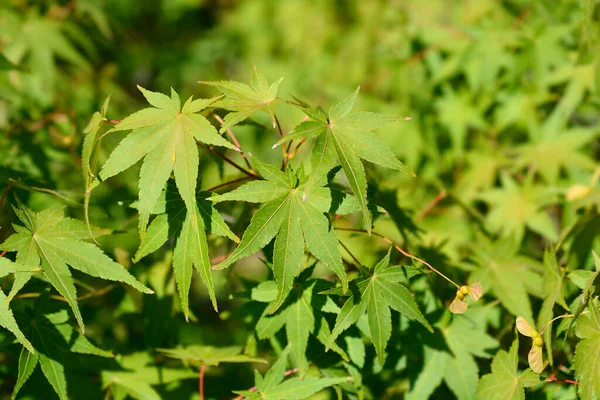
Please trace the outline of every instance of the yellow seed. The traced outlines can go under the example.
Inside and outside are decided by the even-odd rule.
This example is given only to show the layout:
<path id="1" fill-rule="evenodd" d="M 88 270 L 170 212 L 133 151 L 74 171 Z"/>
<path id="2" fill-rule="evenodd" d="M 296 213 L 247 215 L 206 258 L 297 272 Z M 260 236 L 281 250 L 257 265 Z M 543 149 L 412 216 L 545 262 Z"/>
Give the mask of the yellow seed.
<path id="1" fill-rule="evenodd" d="M 541 347 L 543 344 L 543 338 L 538 335 L 533 341 L 533 345 L 537 347 Z"/>
<path id="2" fill-rule="evenodd" d="M 532 329 L 531 335 L 532 339 L 533 337 L 534 339 L 539 337 L 540 336 L 538 332 L 533 330 Z"/>
<path id="3" fill-rule="evenodd" d="M 470 290 L 471 289 L 467 286 L 461 286 L 459 290 L 460 290 L 460 293 L 461 291 L 463 295 L 465 295 L 469 294 Z"/>
<path id="4" fill-rule="evenodd" d="M 456 296 L 459 300 L 463 300 L 465 296 L 459 289 L 456 294 Z"/>

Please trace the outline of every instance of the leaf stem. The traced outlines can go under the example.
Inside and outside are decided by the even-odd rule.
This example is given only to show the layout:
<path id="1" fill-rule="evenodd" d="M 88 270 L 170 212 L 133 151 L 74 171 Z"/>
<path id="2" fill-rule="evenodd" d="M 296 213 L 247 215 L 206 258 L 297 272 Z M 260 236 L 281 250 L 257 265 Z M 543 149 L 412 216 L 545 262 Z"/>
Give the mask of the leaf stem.
<path id="1" fill-rule="evenodd" d="M 232 140 L 239 151 L 249 171 L 250 171 L 254 172 L 248 159 L 239 142 L 234 134 L 230 128 L 227 128 L 226 131 L 229 136 Z M 213 116 L 221 125 L 222 126 L 224 122 L 222 118 L 217 114 L 213 114 Z"/>
<path id="2" fill-rule="evenodd" d="M 580 382 L 573 380 L 569 379 L 565 379 L 553 377 L 548 377 L 546 381 L 547 382 L 562 382 L 570 384 L 579 385 L 580 385 Z"/>
<path id="3" fill-rule="evenodd" d="M 442 189 L 431 202 L 427 204 L 419 214 L 416 219 L 418 222 L 422 221 L 425 216 L 435 208 L 437 204 L 445 198 L 446 198 L 447 194 L 446 190 Z"/>
<path id="4" fill-rule="evenodd" d="M 338 240 L 339 243 L 344 249 L 351 257 L 358 266 L 361 266 L 362 264 L 357 258 L 349 249 L 341 240 Z"/>
<path id="5" fill-rule="evenodd" d="M 282 145 L 281 147 L 282 151 L 282 156 L 283 156 L 281 168 L 282 172 L 285 168 L 288 160 L 288 152 L 289 148 L 288 146 L 288 150 L 286 150 L 286 146 Z M 283 139 L 284 137 L 283 131 L 280 123 L 278 118 L 274 113 L 273 115 L 280 139 Z"/>
<path id="6" fill-rule="evenodd" d="M 293 368 L 295 369 L 291 369 L 284 372 L 284 377 L 286 377 L 297 372 L 298 372 L 298 368 Z M 257 390 L 257 388 L 255 385 L 247 390 L 249 392 L 253 392 Z M 234 400 L 243 400 L 245 396 L 241 395 L 238 396 L 233 399 Z"/>
<path id="7" fill-rule="evenodd" d="M 460 289 L 460 286 L 438 270 L 425 261 L 417 257 L 412 255 L 403 249 L 399 246 L 395 244 L 388 238 L 383 235 L 373 231 L 370 233 L 382 239 L 386 242 L 392 246 L 403 255 L 421 263 L 426 266 L 431 270 L 439 275 L 445 279 L 453 285 L 458 289 Z M 335 227 L 334 229 L 344 231 L 346 231 L 369 234 L 366 230 L 349 228 L 345 228 Z"/>
<path id="8" fill-rule="evenodd" d="M 204 400 L 204 380 L 205 366 L 203 363 L 200 368 L 199 377 L 199 396 L 200 400 Z"/>
<path id="9" fill-rule="evenodd" d="M 222 154 L 219 153 L 210 147 L 208 146 L 204 146 L 206 149 L 215 155 L 220 158 L 225 162 L 231 165 L 243 173 L 251 177 L 256 178 L 260 178 L 255 173 L 244 168 L 233 161 L 226 156 Z"/>
<path id="10" fill-rule="evenodd" d="M 210 188 L 206 189 L 206 191 L 212 192 L 227 186 L 232 185 L 237 183 L 242 182 L 246 180 L 252 179 L 252 177 L 247 177 L 244 177 L 230 181 L 214 186 Z"/>
<path id="11" fill-rule="evenodd" d="M 12 182 L 8 182 L 5 187 L 1 197 L 0 198 L 0 208 L 1 208 L 7 195 L 9 191 L 12 186 Z"/>

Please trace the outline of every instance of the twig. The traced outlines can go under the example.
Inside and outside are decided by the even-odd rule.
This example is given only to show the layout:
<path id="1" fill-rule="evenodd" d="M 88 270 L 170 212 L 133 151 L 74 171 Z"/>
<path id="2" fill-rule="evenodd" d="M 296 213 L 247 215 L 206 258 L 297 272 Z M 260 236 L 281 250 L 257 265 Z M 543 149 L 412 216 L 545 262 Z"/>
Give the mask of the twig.
<path id="1" fill-rule="evenodd" d="M 110 119 L 105 119 L 106 121 L 115 125 L 120 123 L 122 121 L 118 120 Z"/>
<path id="2" fill-rule="evenodd" d="M 282 172 L 284 170 L 288 160 L 288 152 L 285 145 L 281 145 L 282 152 L 282 156 L 283 156 L 281 168 Z M 274 115 L 275 124 L 277 128 L 280 138 L 283 139 L 284 137 L 283 131 L 280 123 L 276 115 Z"/>
<path id="3" fill-rule="evenodd" d="M 288 370 L 284 372 L 284 376 L 286 377 L 297 372 L 298 372 L 298 368 L 293 368 L 295 369 Z M 258 387 L 254 386 L 249 389 L 248 388 L 248 392 L 253 392 L 257 390 L 257 388 Z M 233 399 L 234 400 L 243 400 L 245 396 L 241 395 L 238 396 Z"/>
<path id="4" fill-rule="evenodd" d="M 232 185 L 237 183 L 242 182 L 246 180 L 253 179 L 250 177 L 243 177 L 238 179 L 220 184 L 205 190 L 212 192 L 227 186 Z"/>
<path id="5" fill-rule="evenodd" d="M 230 128 L 227 128 L 226 131 L 236 147 L 240 152 L 241 155 L 244 160 L 245 163 L 250 171 L 254 172 L 246 156 L 246 155 L 236 137 Z M 222 126 L 224 122 L 223 119 L 218 115 L 213 113 L 213 116 Z"/>
<path id="6" fill-rule="evenodd" d="M 5 249 L 4 252 L 3 250 L 1 254 L 0 252 L 0 257 L 4 257 L 4 256 L 7 252 Z"/>
<path id="7" fill-rule="evenodd" d="M 208 146 L 204 146 L 207 150 L 214 154 L 225 162 L 231 165 L 243 173 L 254 178 L 260 178 L 255 173 L 248 170 L 239 165 L 224 155 L 221 154 L 216 151 L 210 147 Z"/>
<path id="8" fill-rule="evenodd" d="M 205 366 L 203 363 L 200 368 L 199 377 L 199 394 L 200 400 L 204 400 L 204 380 Z"/>
<path id="9" fill-rule="evenodd" d="M 417 217 L 417 221 L 422 221 L 425 216 L 441 201 L 447 196 L 447 192 L 445 190 L 441 190 L 436 196 L 429 204 L 427 204 L 425 208 L 421 211 Z"/>
<path id="10" fill-rule="evenodd" d="M 0 198 L 0 208 L 1 208 L 7 195 L 9 191 L 12 186 L 12 183 L 10 182 L 9 181 L 6 185 L 1 197 Z"/>
<path id="11" fill-rule="evenodd" d="M 553 377 L 548 377 L 546 381 L 547 382 L 562 382 L 570 384 L 579 385 L 580 385 L 580 382 L 573 380 L 569 379 L 565 379 Z"/>
<path id="12" fill-rule="evenodd" d="M 371 234 L 379 237 L 392 246 L 403 255 L 419 262 L 426 266 L 433 271 L 445 279 L 459 289 L 460 289 L 460 286 L 435 268 L 425 261 L 417 257 L 410 254 L 394 243 L 388 238 L 383 235 L 373 231 L 371 231 Z M 365 230 L 360 229 L 344 228 L 339 228 L 337 227 L 333 229 L 344 231 L 356 232 L 361 233 L 369 233 Z"/>
<path id="13" fill-rule="evenodd" d="M 339 243 L 344 249 L 351 257 L 358 266 L 361 266 L 362 264 L 353 254 L 349 249 L 342 241 L 338 240 Z"/>

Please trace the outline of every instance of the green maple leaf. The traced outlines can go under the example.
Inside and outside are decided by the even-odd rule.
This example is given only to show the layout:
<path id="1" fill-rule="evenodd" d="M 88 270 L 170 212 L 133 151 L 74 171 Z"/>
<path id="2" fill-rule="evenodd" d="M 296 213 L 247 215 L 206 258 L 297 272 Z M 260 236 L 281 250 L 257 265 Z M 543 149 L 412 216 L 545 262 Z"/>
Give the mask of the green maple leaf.
<path id="1" fill-rule="evenodd" d="M 474 357 L 491 358 L 488 352 L 498 346 L 498 342 L 486 333 L 486 323 L 477 323 L 487 310 L 479 308 L 469 314 L 469 319 L 463 318 L 455 318 L 449 326 L 441 329 L 441 331 L 445 346 L 439 344 L 425 345 L 423 369 L 419 374 L 412 388 L 406 395 L 407 400 L 427 399 L 444 380 L 458 399 L 475 399 L 476 388 L 479 377 L 479 368 Z"/>
<path id="2" fill-rule="evenodd" d="M 286 334 L 293 359 L 301 377 L 305 375 L 308 368 L 306 353 L 309 338 L 311 334 L 324 345 L 329 345 L 331 333 L 329 326 L 321 311 L 325 305 L 326 297 L 318 294 L 332 285 L 322 280 L 308 280 L 314 268 L 309 268 L 300 275 L 294 285 L 294 289 L 278 312 L 274 314 L 269 313 L 270 307 L 266 307 L 256 326 L 256 332 L 259 339 L 271 338 L 285 325 Z M 329 347 L 348 362 L 348 356 L 340 347 L 334 343 Z M 272 291 L 269 296 L 265 296 L 264 300 L 274 302 L 277 298 L 277 291 Z"/>
<path id="3" fill-rule="evenodd" d="M 248 391 L 235 391 L 235 393 L 242 395 L 251 399 L 276 400 L 300 400 L 305 399 L 326 388 L 331 386 L 348 382 L 350 377 L 328 377 L 324 378 L 316 377 L 304 377 L 306 378 L 294 377 L 284 381 L 286 366 L 290 350 L 289 345 L 283 351 L 275 364 L 269 370 L 264 377 L 257 371 L 255 371 L 255 378 L 256 392 Z"/>
<path id="4" fill-rule="evenodd" d="M 141 237 L 145 235 L 150 216 L 172 172 L 174 172 L 175 182 L 188 210 L 194 234 L 201 235 L 199 228 L 200 223 L 196 217 L 195 195 L 196 191 L 199 159 L 197 142 L 229 148 L 238 151 L 235 147 L 220 136 L 206 118 L 197 113 L 214 103 L 218 98 L 192 100 L 191 96 L 182 108 L 178 94 L 173 90 L 170 97 L 138 87 L 152 107 L 143 109 L 127 117 L 114 127 L 111 131 L 133 130 L 130 134 L 117 146 L 101 169 L 99 176 L 105 180 L 127 169 L 144 157 L 140 173 L 138 210 L 140 214 L 139 228 Z"/>
<path id="5" fill-rule="evenodd" d="M 65 299 L 70 306 L 83 333 L 84 329 L 84 323 L 78 306 L 76 289 L 68 265 L 89 275 L 105 279 L 127 283 L 138 290 L 145 293 L 153 293 L 150 289 L 140 283 L 122 266 L 111 259 L 94 245 L 83 241 L 90 238 L 90 231 L 85 223 L 71 218 L 65 218 L 63 208 L 50 208 L 37 213 L 33 212 L 22 204 L 14 210 L 24 226 L 14 225 L 16 232 L 0 245 L 4 251 L 17 251 L 17 262 L 22 265 L 30 267 L 36 267 L 41 266 L 42 274 Z M 13 297 L 31 278 L 33 274 L 29 272 L 19 272 L 16 276 L 9 298 Z M 92 229 L 91 232 L 97 237 L 111 232 L 107 230 Z"/>
<path id="6" fill-rule="evenodd" d="M 524 168 L 532 165 L 536 167 L 537 172 L 550 184 L 556 184 L 562 170 L 568 171 L 571 176 L 573 172 L 581 169 L 593 171 L 596 166 L 594 159 L 579 150 L 584 147 L 597 136 L 597 129 L 578 128 L 566 131 L 558 135 L 532 135 L 534 142 L 523 145 L 516 150 L 519 156 L 515 168 Z"/>
<path id="7" fill-rule="evenodd" d="M 578 337 L 582 340 L 577 344 L 574 361 L 574 366 L 577 379 L 580 383 L 578 390 L 582 400 L 592 400 L 596 398 L 600 398 L 600 312 L 598 308 L 597 297 L 594 301 L 590 301 L 588 307 L 589 313 L 585 315 L 581 315 L 578 320 L 576 332 Z"/>
<path id="8" fill-rule="evenodd" d="M 207 366 L 217 366 L 221 363 L 268 363 L 265 360 L 248 356 L 240 353 L 242 348 L 236 346 L 226 347 L 219 347 L 195 345 L 192 345 L 181 348 L 171 349 L 156 349 L 161 353 L 169 357 L 189 362 L 198 366 L 206 365 Z"/>
<path id="9" fill-rule="evenodd" d="M 327 172 L 337 164 L 341 164 L 352 190 L 359 202 L 363 216 L 364 223 L 367 230 L 371 230 L 371 216 L 367 207 L 367 181 L 365 171 L 361 159 L 389 168 L 401 171 L 405 171 L 415 176 L 414 172 L 397 159 L 394 153 L 371 131 L 403 119 L 370 112 L 350 112 L 355 104 L 360 87 L 353 94 L 331 108 L 327 114 L 320 109 L 314 110 L 301 108 L 310 119 L 302 122 L 275 145 L 279 145 L 291 140 L 316 138 L 311 157 L 312 175 L 317 177 Z"/>
<path id="10" fill-rule="evenodd" d="M 205 231 L 228 238 L 238 243 L 239 239 L 230 229 L 208 198 L 212 195 L 207 192 L 197 192 L 196 197 L 196 214 L 195 219 L 198 223 L 198 229 L 194 228 L 192 219 L 186 210 L 185 203 L 181 197 L 174 182 L 170 180 L 167 184 L 166 190 L 160 195 L 152 214 L 159 214 L 150 222 L 145 236 L 134 258 L 134 262 L 157 250 L 166 243 L 170 237 L 176 237 L 173 258 L 173 267 L 185 318 L 189 319 L 189 292 L 192 278 L 193 266 L 198 271 L 209 292 L 214 309 L 217 310 L 217 302 L 212 278 L 207 238 Z"/>
<path id="11" fill-rule="evenodd" d="M 243 121 L 259 110 L 267 113 L 271 117 L 274 128 L 276 125 L 275 108 L 277 103 L 282 102 L 277 96 L 277 90 L 283 78 L 269 85 L 264 75 L 255 66 L 252 73 L 250 86 L 243 83 L 232 81 L 201 81 L 200 83 L 217 87 L 225 96 L 225 98 L 215 103 L 214 106 L 232 111 L 224 117 L 222 126 L 219 131 L 223 133 L 229 128 Z"/>
<path id="12" fill-rule="evenodd" d="M 498 240 L 493 242 L 481 236 L 477 241 L 477 246 L 474 246 L 473 260 L 480 268 L 472 273 L 471 280 L 480 282 L 485 292 L 491 291 L 505 308 L 515 316 L 523 316 L 528 322 L 533 322 L 533 316 L 528 292 L 542 298 L 543 294 L 541 277 L 536 271 L 542 268 L 533 260 L 518 254 L 519 246 L 514 240 L 508 239 Z"/>
<path id="13" fill-rule="evenodd" d="M 137 400 L 160 400 L 164 398 L 151 386 L 156 385 L 163 385 L 187 379 L 197 379 L 197 372 L 191 369 L 180 369 L 161 366 L 148 366 L 148 364 L 154 361 L 152 356 L 146 353 L 135 353 L 119 358 L 120 369 L 114 370 L 106 370 L 101 371 L 102 385 L 104 389 L 109 389 L 114 399 L 124 399 L 128 396 Z"/>
<path id="14" fill-rule="evenodd" d="M 19 343 L 20 343 L 29 351 L 33 353 L 35 352 L 33 347 L 29 340 L 25 336 L 19 327 L 9 306 L 9 301 L 3 291 L 0 289 L 0 325 L 14 334 Z M 39 271 L 40 269 L 36 267 L 30 267 L 16 264 L 5 258 L 0 258 L 0 278 L 10 274 L 19 273 L 33 273 Z"/>
<path id="15" fill-rule="evenodd" d="M 254 158 L 252 163 L 265 180 L 249 182 L 230 192 L 210 198 L 213 202 L 229 201 L 233 200 L 264 203 L 253 217 L 243 236 L 239 245 L 227 259 L 214 268 L 219 269 L 225 268 L 242 258 L 253 254 L 265 246 L 275 237 L 273 270 L 278 289 L 278 295 L 271 308 L 272 313 L 280 307 L 291 289 L 294 277 L 298 275 L 305 245 L 314 256 L 333 271 L 340 279 L 344 288 L 347 289 L 347 279 L 340 255 L 337 237 L 325 213 L 332 211 L 338 214 L 343 214 L 358 211 L 358 205 L 355 198 L 331 188 L 325 187 L 326 179 L 322 177 L 313 183 L 309 183 L 310 178 L 301 171 L 296 176 L 289 167 L 285 173 L 271 165 L 263 163 Z"/>
<path id="16" fill-rule="evenodd" d="M 68 322 L 69 318 L 67 310 L 60 307 L 60 303 L 49 301 L 48 293 L 44 292 L 37 300 L 33 309 L 29 308 L 17 314 L 17 318 L 31 340 L 35 352 L 30 352 L 23 349 L 20 354 L 18 368 L 18 377 L 12 395 L 13 400 L 39 364 L 44 375 L 53 388 L 60 399 L 64 400 L 68 399 L 67 388 L 65 376 L 65 366 L 68 362 L 68 358 L 64 357 L 66 353 L 89 354 L 104 357 L 114 357 L 111 353 L 95 346 L 84 336 L 75 331 Z"/>
<path id="17" fill-rule="evenodd" d="M 530 178 L 520 187 L 509 175 L 501 173 L 502 189 L 491 189 L 482 193 L 478 197 L 486 202 L 492 207 L 486 217 L 487 223 L 492 230 L 498 231 L 505 237 L 513 236 L 520 243 L 526 227 L 552 241 L 558 240 L 558 234 L 550 217 L 543 207 L 550 203 L 552 199 L 549 192 L 543 187 L 537 186 L 532 183 Z"/>
<path id="18" fill-rule="evenodd" d="M 509 353 L 501 349 L 496 355 L 492 363 L 492 372 L 483 376 L 478 383 L 476 394 L 477 398 L 493 400 L 525 400 L 525 395 L 524 388 L 532 386 L 540 383 L 539 376 L 529 369 L 529 368 L 519 375 L 518 370 L 518 336 L 511 346 Z"/>
<path id="19" fill-rule="evenodd" d="M 372 340 L 379 358 L 380 365 L 384 365 L 385 359 L 385 350 L 391 335 L 391 316 L 390 307 L 409 318 L 417 321 L 427 328 L 432 333 L 433 329 L 421 312 L 417 304 L 409 290 L 398 281 L 405 281 L 405 273 L 403 268 L 399 266 L 389 266 L 389 250 L 387 255 L 371 269 L 363 272 L 361 279 L 353 285 L 349 299 L 345 302 L 338 316 L 328 344 L 330 346 L 341 333 L 357 322 L 366 311 Z"/>
<path id="20" fill-rule="evenodd" d="M 22 15 L 18 14 L 14 15 L 7 10 L 3 9 L 6 18 L 3 30 L 3 52 L 10 61 L 19 65 L 27 65 L 28 69 L 34 74 L 42 77 L 45 85 L 53 85 L 56 77 L 56 65 L 57 59 L 67 62 L 79 68 L 88 69 L 90 64 L 80 54 L 70 39 L 86 38 L 84 34 L 77 29 L 77 27 L 66 21 L 40 16 L 36 8 L 32 8 L 30 12 Z M 66 32 L 76 33 L 70 37 L 65 34 Z"/>

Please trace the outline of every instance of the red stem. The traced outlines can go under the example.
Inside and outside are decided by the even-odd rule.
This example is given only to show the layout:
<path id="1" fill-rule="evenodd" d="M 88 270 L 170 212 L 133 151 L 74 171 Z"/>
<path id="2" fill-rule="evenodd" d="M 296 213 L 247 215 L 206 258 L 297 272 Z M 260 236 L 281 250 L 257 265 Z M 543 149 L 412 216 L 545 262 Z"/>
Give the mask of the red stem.
<path id="1" fill-rule="evenodd" d="M 239 151 L 247 166 L 250 171 L 252 171 L 252 168 L 246 156 L 246 155 L 242 149 L 240 144 L 230 128 L 227 128 L 227 133 L 234 143 L 234 144 Z M 224 122 L 223 120 L 219 115 L 215 114 L 213 114 L 214 117 L 222 126 Z"/>
<path id="2" fill-rule="evenodd" d="M 225 162 L 231 165 L 243 173 L 249 176 L 254 178 L 258 178 L 258 177 L 255 173 L 248 170 L 242 167 L 227 157 L 219 153 L 213 149 L 207 146 L 205 146 L 207 150 L 214 154 Z"/>
<path id="3" fill-rule="evenodd" d="M 549 382 L 553 382 L 555 381 L 567 383 L 577 385 L 581 384 L 580 383 L 580 382 L 573 380 L 569 379 L 565 379 L 553 377 L 548 377 L 546 381 Z"/>
<path id="4" fill-rule="evenodd" d="M 204 400 L 204 380 L 205 366 L 204 364 L 200 366 L 199 381 L 199 392 L 200 400 Z"/>
<path id="5" fill-rule="evenodd" d="M 251 177 L 247 176 L 248 177 L 243 177 L 235 180 L 223 183 L 215 186 L 205 190 L 212 192 L 227 186 L 232 185 L 237 183 L 242 182 L 246 180 L 252 179 Z"/>
<path id="6" fill-rule="evenodd" d="M 0 198 L 0 207 L 2 207 L 4 201 L 12 185 L 10 184 L 12 183 L 7 183 L 1 197 Z"/>

